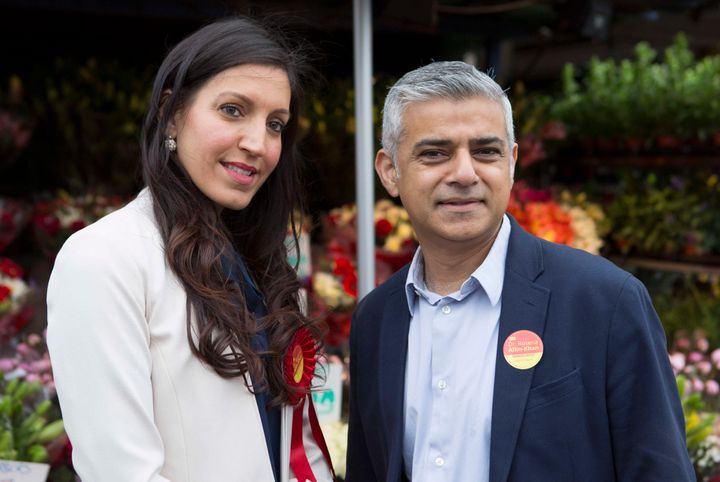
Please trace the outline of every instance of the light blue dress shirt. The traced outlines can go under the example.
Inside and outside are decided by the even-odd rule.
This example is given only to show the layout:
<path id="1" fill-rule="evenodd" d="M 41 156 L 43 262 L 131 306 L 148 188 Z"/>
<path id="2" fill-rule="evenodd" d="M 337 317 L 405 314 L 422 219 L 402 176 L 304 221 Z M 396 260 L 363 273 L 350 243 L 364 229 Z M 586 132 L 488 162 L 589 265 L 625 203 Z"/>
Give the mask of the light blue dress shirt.
<path id="1" fill-rule="evenodd" d="M 411 318 L 409 331 L 405 386 L 405 422 L 403 446 L 403 458 L 406 475 L 414 482 L 461 481 L 488 482 L 489 476 L 491 418 L 501 298 L 510 228 L 509 219 L 504 215 L 501 228 L 487 257 L 455 293 L 441 296 L 428 290 L 424 281 L 422 251 L 418 249 L 411 264 L 405 286 Z"/>

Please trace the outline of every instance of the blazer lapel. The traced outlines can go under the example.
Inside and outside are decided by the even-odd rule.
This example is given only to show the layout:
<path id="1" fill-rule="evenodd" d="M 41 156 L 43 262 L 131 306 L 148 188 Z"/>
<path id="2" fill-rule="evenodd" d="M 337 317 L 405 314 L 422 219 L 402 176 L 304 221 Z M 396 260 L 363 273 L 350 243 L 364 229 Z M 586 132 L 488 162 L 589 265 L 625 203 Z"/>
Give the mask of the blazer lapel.
<path id="1" fill-rule="evenodd" d="M 410 316 L 404 289 L 405 276 L 398 276 L 403 281 L 389 296 L 384 308 L 383 319 L 380 325 L 381 331 L 379 338 L 380 348 L 379 399 L 388 453 L 388 467 L 387 480 L 400 480 L 402 464 L 402 445 L 404 425 L 404 398 L 405 372 Z"/>
<path id="2" fill-rule="evenodd" d="M 507 257 L 499 329 L 491 427 L 490 482 L 505 482 L 508 477 L 529 391 L 535 368 L 520 370 L 509 365 L 503 355 L 502 346 L 509 335 L 518 330 L 529 330 L 537 334 L 542 338 L 544 330 L 550 294 L 550 290 L 533 283 L 542 271 L 542 253 L 539 241 L 527 233 L 511 218 L 511 234 Z"/>

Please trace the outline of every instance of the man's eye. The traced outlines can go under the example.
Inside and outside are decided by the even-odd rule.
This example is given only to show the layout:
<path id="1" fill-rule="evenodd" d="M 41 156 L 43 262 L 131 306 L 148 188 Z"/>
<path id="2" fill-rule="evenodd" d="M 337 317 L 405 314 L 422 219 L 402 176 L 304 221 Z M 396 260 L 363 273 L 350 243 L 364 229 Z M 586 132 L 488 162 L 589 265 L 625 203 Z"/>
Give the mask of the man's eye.
<path id="1" fill-rule="evenodd" d="M 239 117 L 243 114 L 242 113 L 238 106 L 230 104 L 225 104 L 227 105 L 222 105 L 220 108 L 221 111 L 226 114 L 233 117 Z"/>
<path id="2" fill-rule="evenodd" d="M 433 158 L 437 158 L 443 156 L 444 156 L 444 152 L 437 150 L 426 150 L 428 151 L 423 151 L 420 155 L 422 156 L 420 157 Z"/>
<path id="3" fill-rule="evenodd" d="M 477 154 L 483 156 L 489 156 L 500 155 L 501 153 L 499 149 L 495 148 L 482 148 L 482 149 L 475 150 Z"/>

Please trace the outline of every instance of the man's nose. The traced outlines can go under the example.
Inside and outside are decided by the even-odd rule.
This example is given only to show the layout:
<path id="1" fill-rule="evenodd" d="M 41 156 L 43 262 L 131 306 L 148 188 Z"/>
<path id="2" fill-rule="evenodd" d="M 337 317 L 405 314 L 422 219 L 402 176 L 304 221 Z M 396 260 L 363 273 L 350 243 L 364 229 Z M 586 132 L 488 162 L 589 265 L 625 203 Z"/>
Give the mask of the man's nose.
<path id="1" fill-rule="evenodd" d="M 457 152 L 455 157 L 451 165 L 452 171 L 450 174 L 450 182 L 456 183 L 462 185 L 473 185 L 479 181 L 479 177 L 476 171 L 476 164 L 471 154 L 468 151 L 462 150 Z"/>

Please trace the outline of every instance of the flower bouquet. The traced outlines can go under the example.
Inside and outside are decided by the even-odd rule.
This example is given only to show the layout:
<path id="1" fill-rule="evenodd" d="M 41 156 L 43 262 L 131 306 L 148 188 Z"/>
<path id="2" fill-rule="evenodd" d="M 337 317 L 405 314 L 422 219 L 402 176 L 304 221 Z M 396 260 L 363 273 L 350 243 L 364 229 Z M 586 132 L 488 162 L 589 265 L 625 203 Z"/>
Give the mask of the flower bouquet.
<path id="1" fill-rule="evenodd" d="M 42 252 L 51 258 L 55 256 L 66 239 L 72 234 L 122 206 L 125 202 L 120 196 L 107 196 L 91 193 L 74 197 L 61 190 L 55 198 L 35 203 L 32 224 L 35 239 Z"/>
<path id="2" fill-rule="evenodd" d="M 32 295 L 32 289 L 23 279 L 23 271 L 18 265 L 8 258 L 0 258 L 0 342 L 4 342 L 21 330 L 27 323 L 34 312 L 33 306 L 29 303 Z"/>
<path id="3" fill-rule="evenodd" d="M 9 355 L 0 359 L 0 370 L 8 380 L 17 378 L 30 383 L 40 382 L 42 386 L 46 397 L 51 398 L 55 393 L 55 386 L 48 352 L 44 337 L 38 334 L 32 333 L 12 346 L 13 350 Z"/>
<path id="4" fill-rule="evenodd" d="M 357 243 L 356 226 L 356 209 L 352 204 L 330 210 L 324 221 L 326 244 L 322 247 L 320 256 L 313 256 L 314 266 L 310 294 L 311 314 L 325 320 L 330 329 L 325 342 L 330 346 L 341 346 L 349 335 L 351 314 L 357 300 L 357 279 L 356 256 Z M 376 204 L 374 212 L 375 232 L 376 285 L 382 282 L 412 259 L 416 244 L 413 231 L 406 211 L 388 200 L 381 200 Z"/>
<path id="5" fill-rule="evenodd" d="M 416 245 L 414 232 L 411 225 L 407 211 L 403 208 L 396 205 L 391 200 L 381 200 L 376 203 L 374 213 L 376 244 L 376 259 L 379 263 L 388 265 L 391 270 L 390 274 L 398 270 L 411 261 L 414 254 Z"/>
<path id="6" fill-rule="evenodd" d="M 549 241 L 574 247 L 598 255 L 603 243 L 600 234 L 606 231 L 605 216 L 599 205 L 588 202 L 585 194 L 581 193 L 574 196 L 566 191 L 562 193 L 560 202 L 556 201 L 550 190 L 538 190 L 530 188 L 520 180 L 514 185 L 507 211 L 514 217 L 523 228 L 535 235 Z"/>
<path id="7" fill-rule="evenodd" d="M 677 336 L 669 353 L 671 365 L 676 376 L 681 375 L 685 377 L 687 381 L 685 388 L 686 393 L 699 393 L 710 409 L 720 410 L 720 347 L 712 350 L 708 340 L 702 330 L 696 330 L 691 337 L 684 334 Z"/>
<path id="8" fill-rule="evenodd" d="M 30 217 L 31 209 L 30 205 L 22 201 L 10 198 L 0 197 L 0 253 L 12 242 L 23 229 Z"/>

